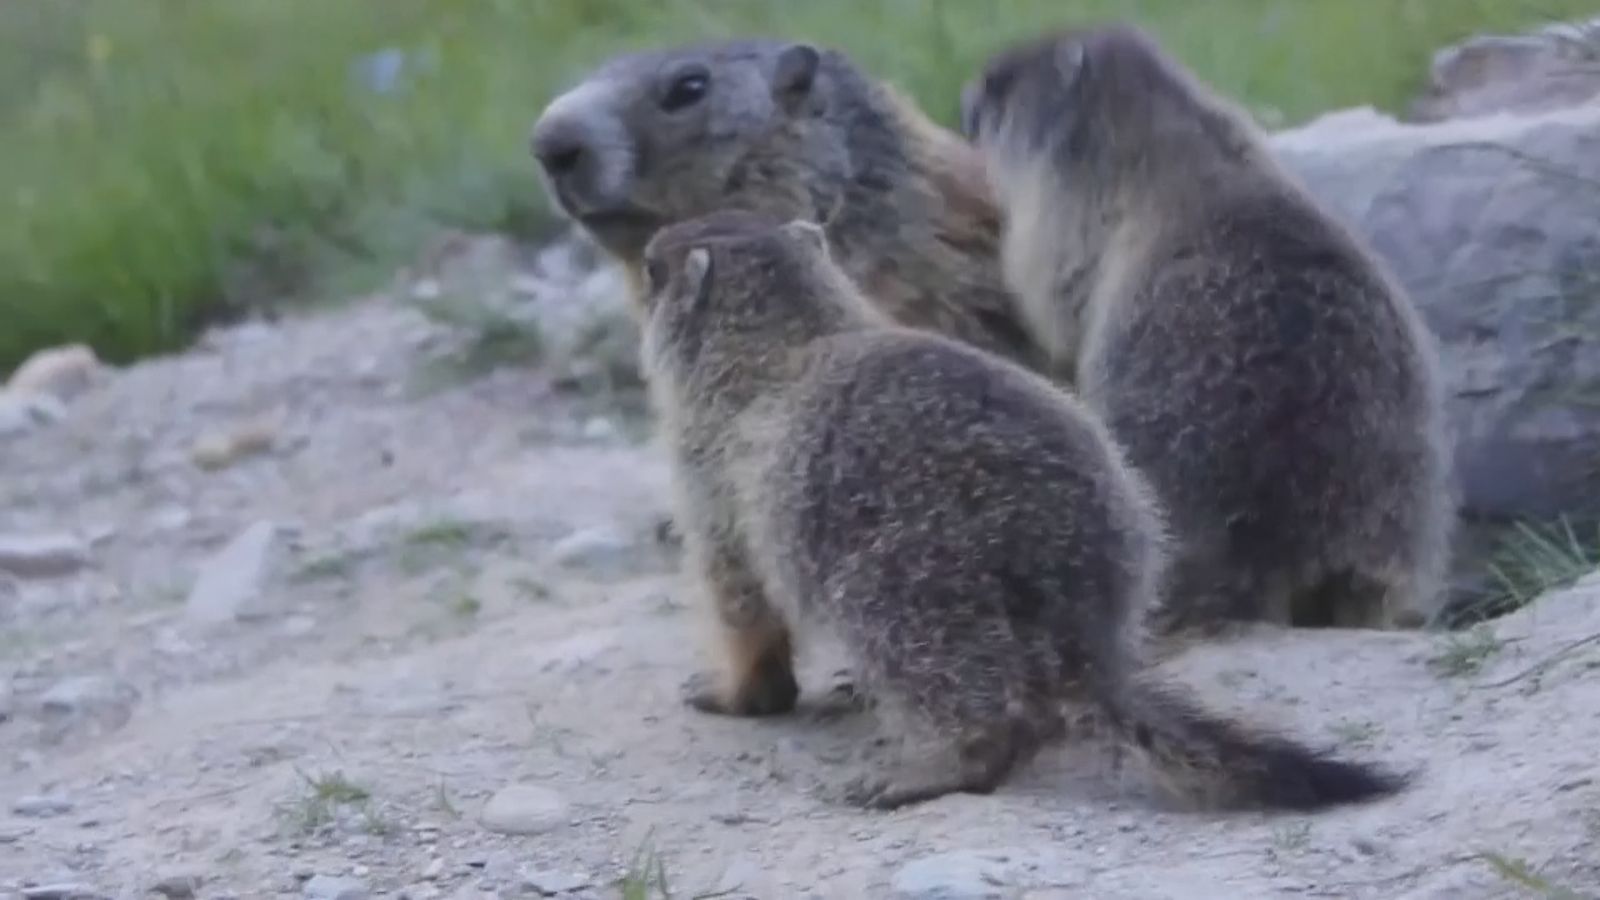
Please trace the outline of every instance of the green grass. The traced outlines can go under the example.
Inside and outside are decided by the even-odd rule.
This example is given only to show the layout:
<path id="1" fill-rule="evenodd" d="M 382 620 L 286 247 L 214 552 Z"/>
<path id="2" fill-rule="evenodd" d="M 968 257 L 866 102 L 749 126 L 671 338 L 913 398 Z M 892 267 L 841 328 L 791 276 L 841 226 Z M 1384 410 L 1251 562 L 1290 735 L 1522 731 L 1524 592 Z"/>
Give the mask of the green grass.
<path id="1" fill-rule="evenodd" d="M 1365 102 L 1396 110 L 1415 91 L 1434 48 L 1474 32 L 1510 29 L 1547 18 L 1600 12 L 1600 2 L 1567 0 L 971 0 L 472 0 L 226 0 L 13 0 L 0 6 L 0 290 L 0 373 L 38 347 L 82 339 L 118 363 L 183 345 L 202 324 L 282 302 L 330 298 L 369 286 L 441 226 L 536 236 L 552 221 L 525 150 L 527 129 L 545 100 L 563 83 L 612 52 L 691 38 L 761 32 L 814 39 L 853 51 L 865 65 L 908 88 L 942 121 L 952 120 L 959 83 L 1000 43 L 1040 28 L 1114 14 L 1146 24 L 1207 79 L 1246 102 L 1270 124 L 1293 123 L 1322 110 Z M 409 54 L 396 91 L 379 95 L 359 85 L 350 68 L 358 58 L 389 47 Z"/>
<path id="2" fill-rule="evenodd" d="M 1481 624 L 1471 629 L 1448 634 L 1442 639 L 1439 651 L 1428 660 L 1429 667 L 1441 677 L 1463 677 L 1476 674 L 1503 649 L 1503 643 L 1488 624 Z"/>
<path id="3" fill-rule="evenodd" d="M 387 822 L 372 808 L 372 795 L 368 788 L 350 780 L 339 771 L 312 776 L 301 772 L 300 777 L 304 784 L 302 793 L 281 810 L 287 817 L 293 828 L 302 833 L 310 833 L 335 822 L 342 807 L 353 809 L 360 815 L 364 829 L 376 835 L 387 831 Z"/>
<path id="4" fill-rule="evenodd" d="M 1600 523 L 1575 524 L 1564 517 L 1551 522 L 1541 523 L 1520 522 L 1506 529 L 1489 554 L 1487 570 L 1491 580 L 1489 586 L 1464 607 L 1450 617 L 1449 626 L 1460 627 L 1498 617 L 1519 609 L 1543 594 L 1569 586 L 1600 568 Z"/>
<path id="5" fill-rule="evenodd" d="M 1528 891 L 1531 896 L 1546 898 L 1550 900 L 1582 900 L 1582 895 L 1563 886 L 1554 884 L 1538 873 L 1524 860 L 1493 852 L 1484 852 L 1477 855 L 1485 862 L 1503 879 Z"/>

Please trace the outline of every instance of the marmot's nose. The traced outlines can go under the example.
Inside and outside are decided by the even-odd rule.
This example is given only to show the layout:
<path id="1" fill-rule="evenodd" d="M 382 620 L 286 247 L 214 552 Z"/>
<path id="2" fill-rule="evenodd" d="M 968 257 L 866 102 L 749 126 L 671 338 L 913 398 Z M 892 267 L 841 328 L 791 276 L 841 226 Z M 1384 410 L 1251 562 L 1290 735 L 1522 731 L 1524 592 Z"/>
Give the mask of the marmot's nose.
<path id="1" fill-rule="evenodd" d="M 538 123 L 534 129 L 531 142 L 533 155 L 551 176 L 558 177 L 569 174 L 579 167 L 588 151 L 582 134 L 568 123 L 557 120 Z"/>

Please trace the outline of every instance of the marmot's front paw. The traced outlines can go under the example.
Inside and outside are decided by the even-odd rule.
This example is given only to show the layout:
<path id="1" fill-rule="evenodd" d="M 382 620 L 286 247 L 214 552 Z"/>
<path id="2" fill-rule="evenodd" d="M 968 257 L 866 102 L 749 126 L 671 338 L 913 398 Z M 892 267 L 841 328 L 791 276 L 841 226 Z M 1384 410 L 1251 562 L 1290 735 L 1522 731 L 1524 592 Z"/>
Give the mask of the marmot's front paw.
<path id="1" fill-rule="evenodd" d="M 683 702 L 697 710 L 711 714 L 747 717 L 756 717 L 786 714 L 795 709 L 800 691 L 791 673 L 772 671 L 764 673 L 766 677 L 750 681 L 734 690 L 729 690 L 720 675 L 710 672 L 697 672 L 685 680 L 682 689 Z"/>

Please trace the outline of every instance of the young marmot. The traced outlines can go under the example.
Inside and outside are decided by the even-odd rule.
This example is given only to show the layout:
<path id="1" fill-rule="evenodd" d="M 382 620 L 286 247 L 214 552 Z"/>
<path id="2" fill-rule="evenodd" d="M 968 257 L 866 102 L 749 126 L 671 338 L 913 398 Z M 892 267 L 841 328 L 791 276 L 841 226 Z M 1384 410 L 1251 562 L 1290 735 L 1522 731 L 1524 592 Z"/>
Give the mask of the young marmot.
<path id="1" fill-rule="evenodd" d="M 720 209 L 740 208 L 825 223 L 834 257 L 880 308 L 902 324 L 923 327 L 1027 363 L 1038 361 L 1038 349 L 1017 320 L 999 268 L 999 217 L 976 154 L 960 136 L 935 124 L 899 91 L 865 74 L 843 53 L 802 43 L 751 39 L 709 42 L 614 57 L 548 103 L 534 127 L 531 144 L 554 201 L 636 278 L 640 254 L 650 236 L 662 226 Z"/>
<path id="2" fill-rule="evenodd" d="M 930 727 L 950 759 L 905 760 L 854 779 L 842 796 L 857 804 L 886 809 L 955 792 L 990 792 L 1041 747 L 1084 719 L 1152 759 L 1160 779 L 1179 796 L 1203 806 L 1314 807 L 1381 796 L 1400 789 L 1402 777 L 1337 760 L 1209 715 L 1175 689 L 1149 680 L 1138 660 L 1135 622 L 1162 577 L 1163 541 L 1158 508 L 1097 420 L 1039 374 L 956 341 L 894 324 L 869 303 L 832 259 L 823 233 L 815 224 L 727 210 L 663 228 L 644 251 L 642 360 L 674 466 L 684 544 L 712 602 L 725 647 L 719 679 L 692 678 L 688 701 L 703 711 L 759 716 L 790 710 L 799 691 L 792 663 L 796 631 L 816 625 L 836 632 L 857 668 L 859 688 L 879 706 Z"/>
<path id="3" fill-rule="evenodd" d="M 963 131 L 978 145 L 1005 215 L 1003 266 L 1032 333 L 1107 423 L 1132 464 L 1152 482 L 1176 539 L 1172 585 L 1154 622 L 1157 633 L 1250 620 L 1305 626 L 1418 626 L 1439 609 L 1455 502 L 1434 342 L 1405 293 L 1374 255 L 1282 171 L 1245 115 L 1205 89 L 1151 40 L 1132 26 L 1114 25 L 1040 38 L 1000 53 L 963 92 Z"/>

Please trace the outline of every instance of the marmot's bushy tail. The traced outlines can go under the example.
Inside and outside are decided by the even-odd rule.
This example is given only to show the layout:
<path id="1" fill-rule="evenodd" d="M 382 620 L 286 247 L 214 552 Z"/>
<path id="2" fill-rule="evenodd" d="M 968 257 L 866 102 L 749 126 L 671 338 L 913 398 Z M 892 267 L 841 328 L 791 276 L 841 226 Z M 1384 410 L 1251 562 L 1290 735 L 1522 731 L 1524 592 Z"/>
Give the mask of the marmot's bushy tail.
<path id="1" fill-rule="evenodd" d="M 1147 759 L 1164 788 L 1197 806 L 1210 809 L 1267 808 L 1307 810 L 1370 800 L 1397 793 L 1407 786 L 1411 777 L 1366 764 L 1340 760 L 1278 736 L 1258 731 L 1213 714 L 1177 688 L 1137 679 L 1102 690 L 1102 705 L 1114 736 Z"/>

